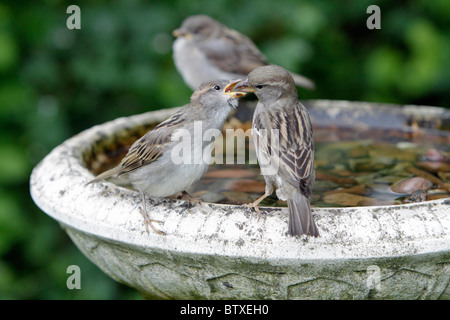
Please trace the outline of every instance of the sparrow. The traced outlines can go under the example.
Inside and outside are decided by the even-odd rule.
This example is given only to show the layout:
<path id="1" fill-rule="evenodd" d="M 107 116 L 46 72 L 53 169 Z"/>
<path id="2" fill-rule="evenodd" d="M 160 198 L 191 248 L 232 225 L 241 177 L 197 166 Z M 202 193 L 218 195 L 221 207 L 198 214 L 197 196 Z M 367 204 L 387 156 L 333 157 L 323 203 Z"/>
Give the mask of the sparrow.
<path id="1" fill-rule="evenodd" d="M 229 28 L 208 16 L 204 15 L 194 15 L 185 19 L 180 28 L 173 31 L 173 34 L 176 38 L 173 44 L 173 56 L 176 67 L 183 77 L 186 84 L 193 89 L 203 82 L 218 79 L 226 79 L 230 80 L 239 78 L 243 79 L 254 69 L 261 66 L 269 65 L 269 62 L 252 41 L 252 40 L 235 30 Z M 314 89 L 315 85 L 313 81 L 303 76 L 293 73 L 290 74 L 294 77 L 296 85 L 309 89 Z"/>
<path id="2" fill-rule="evenodd" d="M 310 205 L 308 198 L 311 194 L 311 186 L 315 178 L 314 159 L 314 145 L 311 122 L 308 111 L 298 100 L 298 94 L 293 77 L 287 70 L 279 66 L 271 65 L 257 68 L 250 73 L 247 79 L 236 84 L 232 89 L 238 92 L 254 92 L 258 98 L 258 102 L 254 112 L 252 123 L 252 132 L 258 161 L 266 184 L 265 189 L 265 194 L 249 205 L 259 213 L 258 204 L 275 190 L 278 198 L 288 202 L 289 220 L 288 231 L 290 235 L 297 236 L 305 234 L 317 237 L 319 232 L 311 214 Z"/>
<path id="3" fill-rule="evenodd" d="M 99 175 L 87 184 L 98 182 L 113 177 L 124 177 L 134 188 L 140 192 L 143 208 L 139 208 L 140 212 L 144 219 L 144 223 L 147 233 L 149 233 L 149 226 L 159 234 L 163 233 L 155 228 L 151 222 L 161 222 L 150 219 L 146 207 L 146 196 L 159 197 L 165 197 L 182 192 L 183 196 L 191 200 L 192 199 L 185 190 L 201 178 L 207 169 L 210 163 L 214 140 L 204 138 L 204 133 L 211 129 L 220 132 L 230 111 L 238 105 L 238 98 L 246 95 L 232 90 L 235 84 L 240 81 L 217 80 L 205 83 L 195 90 L 190 99 L 190 103 L 184 106 L 180 110 L 148 132 L 133 144 L 126 155 L 117 166 Z"/>

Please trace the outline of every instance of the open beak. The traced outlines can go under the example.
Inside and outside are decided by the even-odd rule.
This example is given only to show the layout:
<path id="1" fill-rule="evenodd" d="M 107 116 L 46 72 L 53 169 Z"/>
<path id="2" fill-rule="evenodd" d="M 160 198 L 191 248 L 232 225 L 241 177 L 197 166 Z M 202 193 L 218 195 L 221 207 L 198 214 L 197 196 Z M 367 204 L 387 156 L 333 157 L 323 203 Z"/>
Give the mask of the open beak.
<path id="1" fill-rule="evenodd" d="M 235 89 L 237 84 L 241 82 L 240 78 L 239 80 L 236 80 L 232 81 L 225 87 L 224 92 L 224 93 L 233 97 L 234 98 L 238 98 L 242 97 L 246 95 L 246 92 L 243 92 Z"/>
<path id="2" fill-rule="evenodd" d="M 235 91 L 242 93 L 248 93 L 255 92 L 255 89 L 251 86 L 249 84 L 247 79 L 234 84 L 234 85 L 232 90 Z"/>

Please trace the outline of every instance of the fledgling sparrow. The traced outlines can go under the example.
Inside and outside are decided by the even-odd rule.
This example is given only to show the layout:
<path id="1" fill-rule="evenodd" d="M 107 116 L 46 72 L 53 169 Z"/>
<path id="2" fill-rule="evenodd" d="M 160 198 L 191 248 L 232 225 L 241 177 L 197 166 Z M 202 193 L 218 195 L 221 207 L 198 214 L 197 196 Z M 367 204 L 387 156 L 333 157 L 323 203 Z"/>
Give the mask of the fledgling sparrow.
<path id="1" fill-rule="evenodd" d="M 165 197 L 181 192 L 190 199 L 184 190 L 199 180 L 209 166 L 214 142 L 203 137 L 207 130 L 213 129 L 220 132 L 230 111 L 237 106 L 237 98 L 246 95 L 230 89 L 239 81 L 217 80 L 202 84 L 191 96 L 190 102 L 173 115 L 140 138 L 131 146 L 127 154 L 117 166 L 99 175 L 87 184 L 100 181 L 108 178 L 121 176 L 126 178 L 136 190 L 140 192 L 143 205 L 140 211 L 144 218 L 144 222 L 147 233 L 149 232 L 148 225 L 158 233 L 163 233 L 154 227 L 146 209 L 146 195 L 154 197 Z"/>
<path id="2" fill-rule="evenodd" d="M 176 67 L 181 74 L 188 86 L 193 89 L 203 82 L 218 79 L 226 79 L 230 80 L 239 78 L 243 79 L 253 70 L 258 67 L 268 65 L 269 63 L 266 58 L 249 38 L 235 30 L 229 28 L 208 16 L 204 15 L 194 15 L 185 19 L 180 28 L 173 31 L 173 35 L 178 38 L 174 41 L 173 48 L 173 56 Z M 297 85 L 309 89 L 315 88 L 314 82 L 306 77 L 297 74 L 291 73 Z"/>
<path id="3" fill-rule="evenodd" d="M 272 65 L 257 68 L 250 73 L 247 79 L 235 85 L 233 90 L 240 92 L 254 92 L 259 100 L 255 110 L 253 118 L 252 129 L 257 157 L 266 183 L 265 194 L 248 206 L 253 207 L 259 213 L 258 204 L 266 197 L 272 194 L 275 188 L 278 199 L 287 200 L 289 215 L 289 235 L 300 235 L 305 234 L 315 236 L 319 235 L 318 229 L 312 217 L 308 198 L 311 194 L 310 187 L 315 178 L 314 159 L 314 145 L 311 122 L 308 111 L 298 100 L 298 95 L 293 78 L 288 71 L 278 66 Z"/>

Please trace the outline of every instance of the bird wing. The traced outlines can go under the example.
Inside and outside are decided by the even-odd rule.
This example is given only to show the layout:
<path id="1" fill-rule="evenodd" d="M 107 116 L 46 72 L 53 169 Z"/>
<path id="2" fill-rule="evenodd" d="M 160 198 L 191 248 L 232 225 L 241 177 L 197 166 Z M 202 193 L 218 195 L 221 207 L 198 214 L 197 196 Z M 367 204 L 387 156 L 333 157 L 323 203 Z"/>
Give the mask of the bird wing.
<path id="1" fill-rule="evenodd" d="M 171 137 L 174 131 L 182 126 L 184 122 L 183 114 L 181 110 L 176 113 L 147 133 L 133 144 L 130 148 L 126 156 L 122 160 L 121 165 L 121 169 L 118 175 L 121 175 L 133 171 L 158 159 L 167 148 L 167 144 L 171 141 Z"/>
<path id="2" fill-rule="evenodd" d="M 285 108 L 275 108 L 269 113 L 262 113 L 254 119 L 254 127 L 264 128 L 269 130 L 260 130 L 259 137 L 261 140 L 258 146 L 258 152 L 262 152 L 265 156 L 270 158 L 272 163 L 278 166 L 278 174 L 284 179 L 294 186 L 298 186 L 309 193 L 309 185 L 314 179 L 314 147 L 311 124 L 309 116 L 305 108 L 299 102 L 296 106 Z"/>
<path id="3" fill-rule="evenodd" d="M 257 67 L 263 66 L 269 64 L 266 58 L 249 38 L 242 34 L 234 30 L 228 28 L 224 28 L 221 35 L 214 39 L 207 41 L 202 44 L 202 48 L 211 63 L 212 63 L 224 71 L 244 75 L 248 75 L 251 71 Z"/>

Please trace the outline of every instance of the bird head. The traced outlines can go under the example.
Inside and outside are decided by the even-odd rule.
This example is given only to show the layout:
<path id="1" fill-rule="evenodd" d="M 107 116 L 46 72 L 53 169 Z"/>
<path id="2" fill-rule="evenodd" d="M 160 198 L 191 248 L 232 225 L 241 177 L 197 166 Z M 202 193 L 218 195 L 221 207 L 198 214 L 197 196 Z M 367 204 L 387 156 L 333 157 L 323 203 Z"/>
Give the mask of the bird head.
<path id="1" fill-rule="evenodd" d="M 211 106 L 211 108 L 219 108 L 223 105 L 228 105 L 233 107 L 237 107 L 237 99 L 246 95 L 246 92 L 241 92 L 237 90 L 233 90 L 235 86 L 241 80 L 235 80 L 231 81 L 225 80 L 216 80 L 204 83 L 197 88 L 194 92 L 191 97 L 191 103 L 197 104 L 199 102 L 203 107 L 207 106 Z"/>
<path id="2" fill-rule="evenodd" d="M 204 15 L 195 15 L 189 17 L 184 20 L 181 26 L 177 29 L 173 31 L 173 35 L 178 38 L 183 37 L 189 40 L 205 40 L 214 36 L 219 32 L 220 32 L 221 24 L 215 20 L 208 16 Z"/>
<path id="3" fill-rule="evenodd" d="M 266 102 L 277 99 L 281 97 L 297 97 L 297 92 L 293 78 L 287 70 L 281 67 L 274 65 L 269 65 L 267 66 L 259 67 L 253 70 L 244 81 L 242 81 L 233 86 L 233 90 L 240 92 L 254 92 L 260 101 Z"/>

